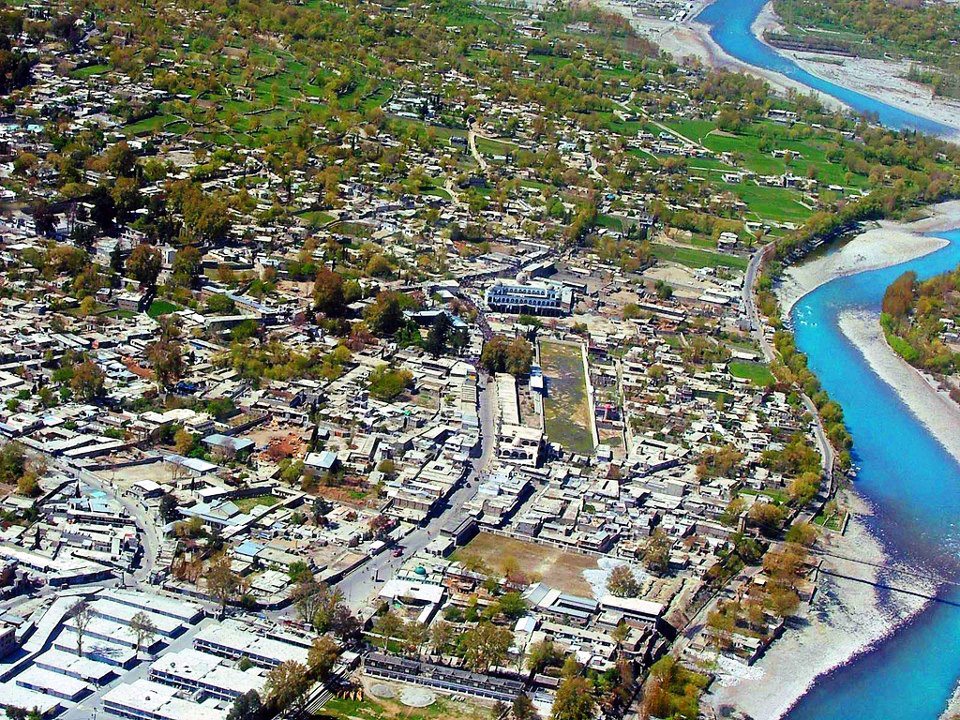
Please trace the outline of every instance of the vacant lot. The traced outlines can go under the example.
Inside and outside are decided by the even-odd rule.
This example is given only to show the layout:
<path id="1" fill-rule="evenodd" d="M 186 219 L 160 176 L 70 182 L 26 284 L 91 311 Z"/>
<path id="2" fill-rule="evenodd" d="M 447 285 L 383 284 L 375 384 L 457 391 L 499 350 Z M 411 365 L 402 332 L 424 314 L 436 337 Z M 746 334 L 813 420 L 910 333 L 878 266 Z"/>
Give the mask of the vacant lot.
<path id="1" fill-rule="evenodd" d="M 481 533 L 469 543 L 455 553 L 454 558 L 468 565 L 472 564 L 481 565 L 500 574 L 519 570 L 533 580 L 541 580 L 549 586 L 571 593 L 583 596 L 591 596 L 591 588 L 583 576 L 583 571 L 596 568 L 595 559 L 589 556 L 535 543 L 488 533 Z"/>
<path id="2" fill-rule="evenodd" d="M 580 346 L 548 342 L 542 342 L 540 346 L 540 362 L 547 380 L 547 396 L 544 400 L 545 430 L 549 439 L 576 453 L 591 455 L 594 451 L 594 436 Z"/>

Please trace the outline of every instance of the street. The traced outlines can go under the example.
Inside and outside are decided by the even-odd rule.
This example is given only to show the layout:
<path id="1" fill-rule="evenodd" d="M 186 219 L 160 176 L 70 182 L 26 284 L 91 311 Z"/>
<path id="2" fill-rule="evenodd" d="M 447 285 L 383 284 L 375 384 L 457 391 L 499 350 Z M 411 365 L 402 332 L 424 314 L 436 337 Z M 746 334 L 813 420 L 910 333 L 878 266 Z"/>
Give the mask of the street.
<path id="1" fill-rule="evenodd" d="M 493 454 L 494 448 L 495 397 L 487 388 L 488 384 L 478 383 L 478 402 L 481 427 L 481 454 L 473 459 L 470 471 L 458 489 L 448 497 L 443 511 L 431 519 L 425 527 L 418 528 L 402 540 L 403 551 L 399 557 L 395 557 L 385 550 L 335 584 L 343 593 L 346 601 L 354 611 L 363 607 L 376 590 L 380 588 L 404 562 L 425 547 L 439 535 L 441 528 L 450 523 L 457 524 L 467 516 L 462 507 L 476 495 L 479 480 Z"/>

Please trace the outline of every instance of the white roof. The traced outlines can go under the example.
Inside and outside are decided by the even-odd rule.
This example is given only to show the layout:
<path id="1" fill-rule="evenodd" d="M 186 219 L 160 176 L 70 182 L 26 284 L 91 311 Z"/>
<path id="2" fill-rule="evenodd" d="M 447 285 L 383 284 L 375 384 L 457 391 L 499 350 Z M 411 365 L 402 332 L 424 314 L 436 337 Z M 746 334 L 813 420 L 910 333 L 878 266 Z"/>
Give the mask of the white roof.
<path id="1" fill-rule="evenodd" d="M 659 617 L 664 612 L 664 606 L 663 604 L 636 598 L 623 598 L 615 596 L 610 593 L 601 597 L 600 604 L 602 608 L 619 610 L 627 614 L 654 617 Z"/>
<path id="2" fill-rule="evenodd" d="M 177 689 L 141 678 L 129 684 L 123 683 L 111 689 L 102 698 L 108 708 L 112 705 L 122 707 L 142 715 L 148 715 L 161 720 L 225 720 L 227 712 L 179 698 Z"/>

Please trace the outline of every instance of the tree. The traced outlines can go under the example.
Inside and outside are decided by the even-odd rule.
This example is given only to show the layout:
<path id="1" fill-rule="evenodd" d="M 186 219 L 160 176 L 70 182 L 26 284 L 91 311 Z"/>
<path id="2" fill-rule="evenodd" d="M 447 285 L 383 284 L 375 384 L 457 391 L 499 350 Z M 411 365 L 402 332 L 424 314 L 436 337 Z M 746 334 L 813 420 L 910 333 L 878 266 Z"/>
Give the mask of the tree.
<path id="1" fill-rule="evenodd" d="M 487 672 L 491 667 L 504 664 L 513 641 L 513 634 L 509 629 L 497 626 L 489 622 L 482 622 L 463 634 L 461 642 L 464 650 L 464 662 L 473 670 L 483 673 Z"/>
<path id="2" fill-rule="evenodd" d="M 73 375 L 70 381 L 70 386 L 76 397 L 86 402 L 96 401 L 103 398 L 105 389 L 105 374 L 94 361 L 87 360 L 73 366 Z"/>
<path id="3" fill-rule="evenodd" d="M 669 567 L 669 554 L 672 547 L 672 541 L 664 530 L 658 527 L 654 529 L 644 546 L 642 553 L 642 561 L 646 569 L 655 574 L 665 574 Z"/>
<path id="4" fill-rule="evenodd" d="M 391 401 L 400 396 L 413 381 L 413 375 L 408 370 L 393 368 L 387 364 L 383 364 L 374 369 L 371 373 L 369 379 L 369 389 L 372 396 L 386 402 Z"/>
<path id="5" fill-rule="evenodd" d="M 210 564 L 206 576 L 207 591 L 220 603 L 222 617 L 228 603 L 240 586 L 241 579 L 231 568 L 230 558 L 224 554 Z"/>
<path id="6" fill-rule="evenodd" d="M 401 618 L 391 610 L 389 610 L 377 618 L 373 626 L 373 630 L 374 634 L 379 636 L 383 649 L 387 648 L 390 640 L 398 635 L 403 626 L 403 622 Z"/>
<path id="7" fill-rule="evenodd" d="M 191 244 L 178 250 L 175 255 L 171 266 L 172 280 L 175 285 L 182 287 L 191 287 L 199 274 L 202 266 L 202 255 L 199 249 Z"/>
<path id="8" fill-rule="evenodd" d="M 404 646 L 407 652 L 414 655 L 419 656 L 421 651 L 422 646 L 426 643 L 430 635 L 428 626 L 421 622 L 417 621 L 413 621 L 405 624 L 402 631 Z"/>
<path id="9" fill-rule="evenodd" d="M 146 356 L 152 366 L 158 385 L 162 388 L 167 388 L 177 381 L 181 377 L 184 370 L 184 360 L 181 346 L 178 340 L 179 330 L 176 330 L 173 321 L 163 321 L 161 327 L 161 335 L 160 339 L 148 345 L 145 350 Z"/>
<path id="10" fill-rule="evenodd" d="M 154 636 L 156 632 L 156 627 L 148 615 L 141 611 L 133 615 L 130 622 L 130 628 L 136 639 L 136 648 L 135 652 L 138 654 L 143 643 Z"/>
<path id="11" fill-rule="evenodd" d="M 178 503 L 173 494 L 166 492 L 160 497 L 159 508 L 160 517 L 167 523 L 176 520 L 179 515 L 177 509 Z"/>
<path id="12" fill-rule="evenodd" d="M 515 720 L 534 720 L 537 716 L 532 700 L 524 693 L 520 693 L 514 700 L 511 706 L 512 714 Z"/>
<path id="13" fill-rule="evenodd" d="M 593 689 L 588 681 L 582 677 L 577 675 L 566 678 L 562 681 L 557 690 L 551 714 L 551 720 L 593 720 L 595 709 L 595 703 L 593 695 Z"/>
<path id="14" fill-rule="evenodd" d="M 67 614 L 67 619 L 72 621 L 76 636 L 77 646 L 77 655 L 82 656 L 83 644 L 87 627 L 93 618 L 93 613 L 87 601 L 81 600 L 70 608 Z"/>
<path id="15" fill-rule="evenodd" d="M 26 467 L 27 461 L 26 453 L 23 445 L 17 442 L 9 442 L 0 449 L 0 483 L 10 485 L 15 483 L 23 473 Z"/>
<path id="16" fill-rule="evenodd" d="M 342 641 L 349 641 L 354 639 L 360 634 L 361 626 L 359 621 L 350 610 L 348 606 L 344 603 L 340 603 L 334 609 L 330 622 L 330 629 L 334 634 L 338 638 Z"/>
<path id="17" fill-rule="evenodd" d="M 174 435 L 174 444 L 175 450 L 178 455 L 184 456 L 191 452 L 195 445 L 195 440 L 194 435 L 184 428 L 179 428 Z"/>
<path id="18" fill-rule="evenodd" d="M 439 619 L 431 626 L 430 648 L 436 654 L 442 654 L 444 650 L 453 640 L 455 636 L 455 630 L 453 625 L 445 620 Z"/>
<path id="19" fill-rule="evenodd" d="M 557 664 L 562 656 L 556 648 L 551 640 L 544 639 L 532 644 L 529 649 L 526 663 L 531 672 L 536 673 L 542 672 L 546 667 Z"/>
<path id="20" fill-rule="evenodd" d="M 447 347 L 448 337 L 452 329 L 452 322 L 446 312 L 441 312 L 436 318 L 432 324 L 426 338 L 424 345 L 425 350 L 431 354 L 435 359 L 446 353 Z"/>
<path id="21" fill-rule="evenodd" d="M 46 200 L 39 199 L 32 204 L 30 209 L 32 214 L 37 234 L 48 237 L 53 237 L 55 228 L 55 216 L 49 204 Z"/>
<path id="22" fill-rule="evenodd" d="M 631 568 L 627 565 L 618 565 L 611 572 L 606 584 L 606 589 L 612 594 L 618 597 L 636 597 L 640 591 L 640 586 Z"/>
<path id="23" fill-rule="evenodd" d="M 489 373 L 506 372 L 515 375 L 523 375 L 529 373 L 533 358 L 533 346 L 529 341 L 521 337 L 509 339 L 501 335 L 495 335 L 485 344 L 481 353 L 480 362 Z"/>
<path id="24" fill-rule="evenodd" d="M 336 643 L 327 636 L 322 636 L 315 639 L 308 653 L 307 664 L 312 677 L 326 681 L 340 654 L 340 650 Z"/>
<path id="25" fill-rule="evenodd" d="M 808 522 L 801 521 L 793 524 L 788 531 L 785 539 L 789 543 L 796 543 L 808 547 L 813 545 L 817 538 L 818 532 L 816 526 Z"/>
<path id="26" fill-rule="evenodd" d="M 310 675 L 307 667 L 301 663 L 294 661 L 287 661 L 272 669 L 268 674 L 264 687 L 269 701 L 277 711 L 282 712 L 288 708 L 294 710 L 297 714 L 301 711 L 307 692 L 311 685 Z"/>
<path id="27" fill-rule="evenodd" d="M 227 295 L 221 293 L 217 293 L 208 297 L 206 301 L 205 308 L 207 313 L 216 315 L 231 314 L 235 312 L 236 308 L 235 302 Z"/>
<path id="28" fill-rule="evenodd" d="M 364 317 L 371 331 L 380 338 L 395 334 L 404 323 L 403 310 L 414 305 L 412 298 L 401 293 L 384 291 L 378 294 L 374 302 L 364 311 Z"/>
<path id="29" fill-rule="evenodd" d="M 318 272 L 314 282 L 313 294 L 315 308 L 320 312 L 332 317 L 338 317 L 342 315 L 345 308 L 344 283 L 342 276 L 324 266 Z"/>
<path id="30" fill-rule="evenodd" d="M 40 489 L 38 479 L 35 475 L 29 472 L 25 472 L 17 481 L 17 493 L 22 496 L 27 497 L 34 497 L 40 494 Z"/>
<path id="31" fill-rule="evenodd" d="M 130 214 L 138 209 L 142 203 L 142 196 L 137 182 L 132 178 L 118 178 L 114 183 L 110 191 L 110 196 L 113 200 L 117 215 L 121 220 L 125 220 Z"/>
<path id="32" fill-rule="evenodd" d="M 509 618 L 515 620 L 526 614 L 527 610 L 527 604 L 523 597 L 517 592 L 509 592 L 501 596 L 498 601 L 499 611 Z"/>
<path id="33" fill-rule="evenodd" d="M 90 219 L 102 230 L 107 230 L 112 228 L 116 215 L 116 205 L 112 195 L 108 189 L 102 185 L 97 185 L 89 195 L 89 200 L 93 207 L 90 213 Z"/>
<path id="34" fill-rule="evenodd" d="M 758 502 L 751 507 L 748 513 L 749 520 L 766 535 L 776 534 L 779 531 L 785 518 L 786 514 L 784 509 L 772 503 L 764 502 Z"/>
<path id="35" fill-rule="evenodd" d="M 226 720 L 260 720 L 263 714 L 263 705 L 260 696 L 257 691 L 252 689 L 236 697 L 227 715 Z"/>
<path id="36" fill-rule="evenodd" d="M 142 288 L 154 288 L 161 269 L 161 254 L 154 246 L 145 243 L 137 246 L 132 252 L 126 263 L 127 272 L 140 283 Z"/>

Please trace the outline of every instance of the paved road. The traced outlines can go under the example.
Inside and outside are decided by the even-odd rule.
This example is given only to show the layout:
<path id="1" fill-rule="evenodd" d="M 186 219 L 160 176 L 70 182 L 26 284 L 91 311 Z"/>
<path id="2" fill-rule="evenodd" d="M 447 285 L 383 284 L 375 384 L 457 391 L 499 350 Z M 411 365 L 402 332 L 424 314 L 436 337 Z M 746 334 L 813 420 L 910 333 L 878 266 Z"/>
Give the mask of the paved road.
<path id="1" fill-rule="evenodd" d="M 140 568 L 135 572 L 134 577 L 135 582 L 139 583 L 147 580 L 153 570 L 160 548 L 160 536 L 152 516 L 137 502 L 128 497 L 122 495 L 109 483 L 103 481 L 91 472 L 81 471 L 55 458 L 52 462 L 62 472 L 71 477 L 79 478 L 83 483 L 91 486 L 105 493 L 117 501 L 134 521 L 139 531 L 143 542 L 144 552 Z"/>
<path id="2" fill-rule="evenodd" d="M 756 251 L 751 257 L 745 275 L 742 293 L 742 308 L 750 329 L 759 344 L 765 360 L 769 363 L 775 359 L 775 351 L 764 332 L 764 324 L 761 320 L 755 298 L 755 285 L 758 279 L 759 269 L 763 256 L 773 246 L 773 242 Z M 812 400 L 806 394 L 801 394 L 802 401 L 814 419 L 813 429 L 820 454 L 823 473 L 832 486 L 835 451 L 827 437 L 822 421 Z"/>
<path id="3" fill-rule="evenodd" d="M 364 607 L 372 596 L 394 573 L 405 561 L 424 548 L 439 535 L 440 529 L 450 523 L 456 524 L 467 517 L 463 506 L 476 495 L 479 480 L 493 455 L 495 403 L 494 391 L 481 378 L 478 396 L 479 411 L 481 426 L 481 454 L 472 460 L 472 466 L 466 478 L 448 499 L 441 512 L 425 525 L 406 536 L 402 542 L 403 554 L 395 558 L 390 551 L 384 551 L 348 575 L 336 585 L 343 593 L 346 601 L 355 611 Z"/>

